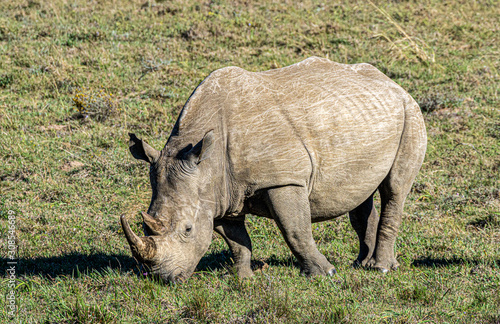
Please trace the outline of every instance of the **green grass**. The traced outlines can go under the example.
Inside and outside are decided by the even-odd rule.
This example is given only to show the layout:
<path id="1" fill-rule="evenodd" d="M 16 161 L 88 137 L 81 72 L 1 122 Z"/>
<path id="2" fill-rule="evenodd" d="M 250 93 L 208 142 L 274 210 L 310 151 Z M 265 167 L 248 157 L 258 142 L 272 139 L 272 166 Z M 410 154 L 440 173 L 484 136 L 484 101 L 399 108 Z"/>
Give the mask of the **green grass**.
<path id="1" fill-rule="evenodd" d="M 425 322 L 460 323 L 500 323 L 500 143 L 498 18 L 500 14 L 498 1 L 456 1 L 328 2 L 310 1 L 295 5 L 269 1 L 202 2 L 188 1 L 36 1 L 0 2 L 0 229 L 0 252 L 2 268 L 7 260 L 8 210 L 14 210 L 19 252 L 15 295 L 18 309 L 14 322 L 73 323 L 158 323 L 169 322 L 294 323 L 416 323 Z M 249 216 L 248 227 L 253 242 L 256 276 L 242 281 L 230 274 L 231 259 L 223 240 L 217 235 L 194 276 L 182 285 L 166 286 L 141 277 L 118 222 L 121 213 L 136 214 L 132 226 L 138 233 L 141 226 L 138 212 L 148 207 L 150 195 L 147 165 L 136 162 L 127 151 L 128 132 L 134 132 L 158 149 L 162 148 L 182 106 L 198 83 L 213 70 L 233 64 L 256 72 L 288 65 L 314 55 L 345 63 L 370 62 L 408 90 L 422 106 L 430 139 L 426 159 L 406 204 L 402 227 L 396 245 L 400 269 L 387 275 L 350 267 L 357 254 L 357 239 L 346 217 L 312 226 L 320 250 L 337 268 L 338 276 L 327 278 L 306 278 L 300 275 L 295 261 L 275 225 L 267 220 Z M 107 92 L 116 103 L 116 112 L 104 118 L 82 117 L 71 103 L 80 89 Z M 5 298 L 0 298 L 0 322 L 9 322 Z M 5 297 L 9 291 L 7 273 L 2 270 L 0 290 Z"/>

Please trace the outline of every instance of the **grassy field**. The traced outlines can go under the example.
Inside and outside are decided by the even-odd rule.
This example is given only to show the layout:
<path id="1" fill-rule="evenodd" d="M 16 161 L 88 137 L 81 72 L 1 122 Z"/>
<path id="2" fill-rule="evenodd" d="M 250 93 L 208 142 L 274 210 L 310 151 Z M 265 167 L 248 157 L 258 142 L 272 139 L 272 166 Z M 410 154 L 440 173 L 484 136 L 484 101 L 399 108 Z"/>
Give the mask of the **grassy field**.
<path id="1" fill-rule="evenodd" d="M 23 0 L 0 2 L 0 237 L 1 276 L 0 322 L 29 323 L 203 323 L 207 322 L 236 323 L 500 323 L 500 196 L 499 29 L 499 1 L 459 1 L 321 2 L 233 1 L 140 1 Z M 257 72 L 288 65 L 314 55 L 345 63 L 370 62 L 397 82 L 420 103 L 426 121 L 429 139 L 427 157 L 407 202 L 397 246 L 400 270 L 387 274 L 351 268 L 359 245 L 347 217 L 313 225 L 313 233 L 320 250 L 338 269 L 336 277 L 301 277 L 297 264 L 273 221 L 248 216 L 248 228 L 253 242 L 256 276 L 242 281 L 230 274 L 231 257 L 222 239 L 215 235 L 209 250 L 200 263 L 194 276 L 183 284 L 166 286 L 141 277 L 119 224 L 119 214 L 134 215 L 132 227 L 139 233 L 141 226 L 139 211 L 146 211 L 150 198 L 148 166 L 133 159 L 128 151 L 128 132 L 134 132 L 158 149 L 162 148 L 185 101 L 199 82 L 213 70 L 233 64 Z M 17 238 L 15 298 L 18 309 L 14 317 L 9 317 L 8 228 L 13 213 Z"/>

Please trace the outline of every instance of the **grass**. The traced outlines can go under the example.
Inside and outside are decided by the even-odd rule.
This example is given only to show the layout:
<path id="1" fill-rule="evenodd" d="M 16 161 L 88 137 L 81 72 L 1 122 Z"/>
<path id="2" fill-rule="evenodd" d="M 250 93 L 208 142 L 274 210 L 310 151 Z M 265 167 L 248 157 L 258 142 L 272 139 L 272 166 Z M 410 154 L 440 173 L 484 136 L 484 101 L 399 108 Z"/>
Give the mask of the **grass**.
<path id="1" fill-rule="evenodd" d="M 33 323 L 160 323 L 165 322 L 290 323 L 423 323 L 500 323 L 500 305 L 500 145 L 498 17 L 500 13 L 496 1 L 456 1 L 328 2 L 310 1 L 298 4 L 276 2 L 170 1 L 48 1 L 0 2 L 0 254 L 2 267 L 7 261 L 8 210 L 15 211 L 18 252 L 15 293 L 18 312 L 14 318 L 9 318 L 6 298 L 0 299 L 0 322 Z M 357 253 L 357 239 L 346 217 L 312 226 L 320 250 L 337 268 L 338 276 L 327 278 L 302 278 L 295 261 L 275 225 L 271 221 L 250 216 L 247 223 L 253 243 L 256 275 L 250 280 L 238 280 L 228 269 L 232 261 L 223 240 L 216 236 L 194 275 L 186 284 L 167 286 L 142 278 L 119 225 L 118 215 L 125 213 L 137 215 L 132 225 L 138 233 L 140 226 L 138 211 L 146 209 L 151 195 L 146 165 L 136 162 L 127 151 L 128 132 L 134 132 L 158 149 L 164 146 L 182 105 L 199 82 L 212 71 L 230 64 L 257 71 L 290 65 L 314 54 L 344 63 L 370 62 L 408 90 L 422 106 L 430 139 L 426 159 L 406 204 L 403 224 L 396 244 L 401 269 L 387 275 L 350 267 Z M 105 93 L 105 98 L 113 98 L 113 113 L 107 114 L 107 101 L 99 101 L 93 114 L 81 114 L 73 103 L 81 88 L 91 94 Z M 2 270 L 0 292 L 8 296 L 8 274 Z"/>

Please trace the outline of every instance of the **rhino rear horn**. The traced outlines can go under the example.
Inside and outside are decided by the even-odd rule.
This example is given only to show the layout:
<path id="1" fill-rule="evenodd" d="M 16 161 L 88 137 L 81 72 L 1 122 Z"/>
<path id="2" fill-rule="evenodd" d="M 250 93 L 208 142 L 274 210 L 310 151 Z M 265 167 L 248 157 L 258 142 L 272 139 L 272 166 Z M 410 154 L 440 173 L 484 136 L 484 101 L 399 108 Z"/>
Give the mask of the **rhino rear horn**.
<path id="1" fill-rule="evenodd" d="M 142 212 L 143 221 L 152 235 L 160 235 L 165 234 L 166 230 L 166 228 L 160 220 L 153 217 L 148 214 L 149 213 Z"/>
<path id="2" fill-rule="evenodd" d="M 125 234 L 127 240 L 129 244 L 133 255 L 141 262 L 150 261 L 155 257 L 157 249 L 155 243 L 153 239 L 149 237 L 140 237 L 135 234 L 131 229 L 127 219 L 125 215 L 121 215 L 120 219 L 123 230 Z"/>

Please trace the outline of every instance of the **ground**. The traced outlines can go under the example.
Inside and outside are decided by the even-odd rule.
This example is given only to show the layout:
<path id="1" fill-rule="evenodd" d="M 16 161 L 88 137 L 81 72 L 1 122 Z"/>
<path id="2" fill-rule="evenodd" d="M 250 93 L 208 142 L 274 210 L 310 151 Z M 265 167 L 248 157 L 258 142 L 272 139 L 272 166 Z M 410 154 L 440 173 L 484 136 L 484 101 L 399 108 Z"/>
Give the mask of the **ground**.
<path id="1" fill-rule="evenodd" d="M 283 322 L 394 323 L 440 322 L 445 323 L 499 323 L 500 317 L 500 184 L 499 41 L 499 1 L 348 1 L 334 2 L 307 1 L 302 3 L 270 1 L 154 1 L 24 1 L 0 2 L 0 252 L 2 268 L 7 266 L 9 215 L 15 215 L 16 248 L 15 299 L 18 309 L 14 318 L 9 317 L 6 298 L 0 299 L 0 322 L 89 323 L 153 323 L 176 322 L 279 323 Z M 164 145 L 181 108 L 198 83 L 213 70 L 232 64 L 255 72 L 293 64 L 313 55 L 344 63 L 371 63 L 398 83 L 420 103 L 430 137 L 425 162 L 406 203 L 401 230 L 396 243 L 400 269 L 387 275 L 351 267 L 359 244 L 346 216 L 312 226 L 320 251 L 338 268 L 337 276 L 309 278 L 300 275 L 296 262 L 273 221 L 248 216 L 248 226 L 254 247 L 255 276 L 247 281 L 236 278 L 228 268 L 232 261 L 222 238 L 215 236 L 207 255 L 202 259 L 194 276 L 182 285 L 165 286 L 142 277 L 119 225 L 120 213 L 134 216 L 132 226 L 139 233 L 141 226 L 139 211 L 146 210 L 150 199 L 148 166 L 133 159 L 127 149 L 128 132 L 134 132 L 159 150 Z M 2 295 L 10 293 L 9 273 L 1 271 Z"/>

